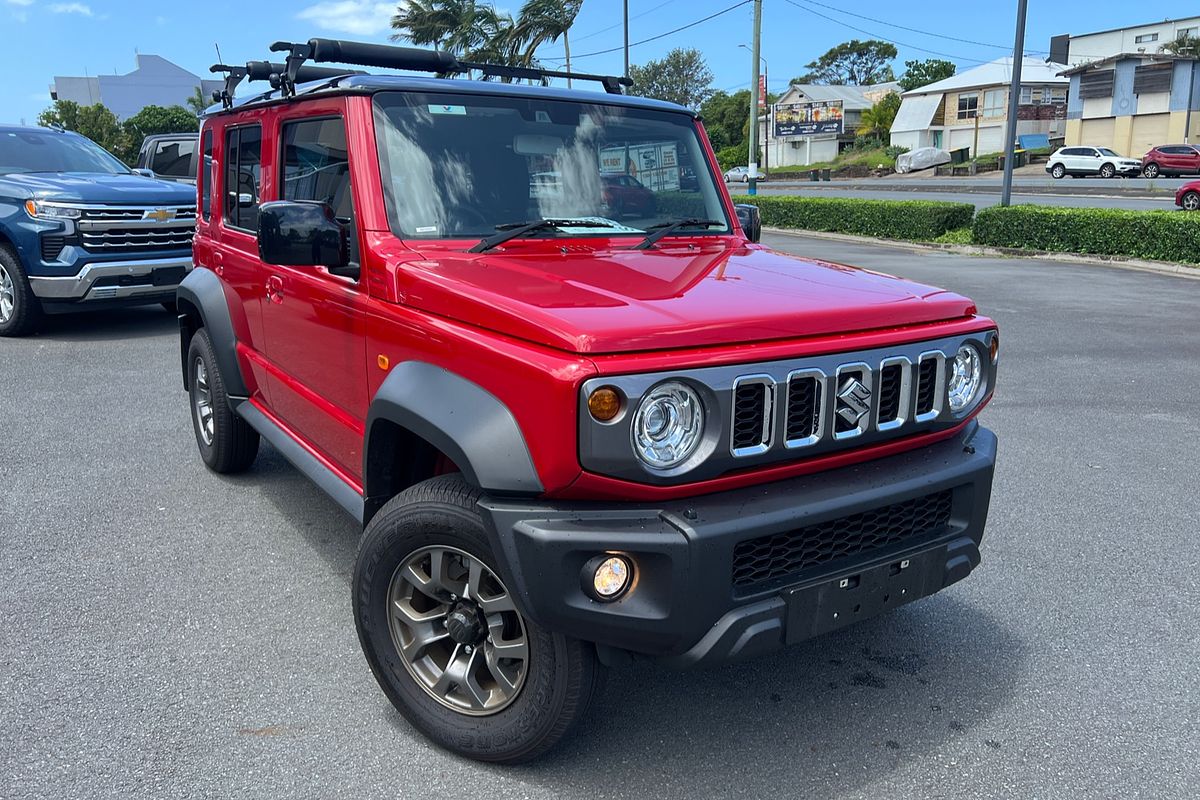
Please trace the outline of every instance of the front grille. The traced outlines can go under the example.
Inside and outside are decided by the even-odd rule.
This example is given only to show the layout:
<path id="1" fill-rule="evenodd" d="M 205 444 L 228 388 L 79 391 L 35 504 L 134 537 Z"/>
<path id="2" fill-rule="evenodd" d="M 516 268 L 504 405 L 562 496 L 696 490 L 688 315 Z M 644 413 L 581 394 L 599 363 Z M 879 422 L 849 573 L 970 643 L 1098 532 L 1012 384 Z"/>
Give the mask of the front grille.
<path id="1" fill-rule="evenodd" d="M 130 253 L 185 249 L 190 248 L 195 228 L 195 206 L 167 207 L 173 216 L 162 223 L 155 220 L 153 213 L 161 209 L 137 207 L 85 208 L 78 226 L 80 242 L 85 250 L 95 253 L 121 252 Z"/>
<path id="2" fill-rule="evenodd" d="M 878 422 L 882 423 L 894 421 L 899 418 L 901 402 L 901 388 L 903 380 L 903 367 L 899 364 L 890 364 L 882 369 L 880 374 Z"/>
<path id="3" fill-rule="evenodd" d="M 42 235 L 40 243 L 41 251 L 41 257 L 43 261 L 55 261 L 66 246 L 66 237 L 59 235 Z"/>
<path id="4" fill-rule="evenodd" d="M 788 397 L 786 437 L 789 443 L 801 442 L 817 435 L 820 429 L 822 393 L 822 384 L 815 375 L 791 375 L 788 381 Z"/>
<path id="5" fill-rule="evenodd" d="M 731 430 L 731 448 L 734 453 L 746 455 L 757 452 L 761 452 L 770 445 L 773 383 L 768 376 L 750 376 L 739 380 L 734 390 Z"/>
<path id="6" fill-rule="evenodd" d="M 932 358 L 921 362 L 919 369 L 917 396 L 916 413 L 920 415 L 929 413 L 933 410 L 936 396 L 936 378 L 938 366 L 937 361 Z"/>
<path id="7" fill-rule="evenodd" d="M 790 531 L 740 542 L 734 549 L 732 574 L 734 587 L 741 590 L 778 579 L 797 576 L 812 568 L 900 544 L 909 544 L 941 534 L 949 526 L 953 491 L 945 490 L 936 493 Z"/>

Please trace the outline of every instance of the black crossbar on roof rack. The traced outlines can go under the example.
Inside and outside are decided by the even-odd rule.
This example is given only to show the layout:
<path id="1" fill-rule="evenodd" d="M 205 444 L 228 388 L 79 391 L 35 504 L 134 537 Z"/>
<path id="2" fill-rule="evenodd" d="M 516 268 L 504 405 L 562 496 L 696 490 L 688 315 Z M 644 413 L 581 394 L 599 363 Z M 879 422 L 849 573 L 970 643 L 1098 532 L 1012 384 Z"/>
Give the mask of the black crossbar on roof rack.
<path id="1" fill-rule="evenodd" d="M 236 65 L 215 64 L 210 67 L 210 72 L 224 74 L 224 87 L 219 91 L 213 92 L 212 97 L 215 102 L 220 102 L 226 110 L 232 107 L 234 92 L 242 80 L 255 81 L 268 81 L 272 87 L 278 89 L 286 77 L 287 65 L 283 63 L 264 61 L 249 61 L 244 66 Z M 299 83 L 328 80 L 349 75 L 362 75 L 362 71 L 342 68 L 307 66 L 300 66 L 296 79 Z"/>
<path id="2" fill-rule="evenodd" d="M 305 61 L 352 64 L 360 66 L 406 70 L 444 75 L 461 74 L 473 70 L 480 72 L 484 75 L 504 78 L 540 80 L 554 77 L 600 82 L 607 93 L 622 94 L 622 86 L 632 86 L 632 81 L 627 77 L 610 76 L 461 61 L 454 54 L 443 51 L 319 38 L 314 38 L 305 43 L 276 42 L 270 46 L 271 52 L 287 52 L 286 70 L 280 81 L 282 90 L 293 95 Z"/>

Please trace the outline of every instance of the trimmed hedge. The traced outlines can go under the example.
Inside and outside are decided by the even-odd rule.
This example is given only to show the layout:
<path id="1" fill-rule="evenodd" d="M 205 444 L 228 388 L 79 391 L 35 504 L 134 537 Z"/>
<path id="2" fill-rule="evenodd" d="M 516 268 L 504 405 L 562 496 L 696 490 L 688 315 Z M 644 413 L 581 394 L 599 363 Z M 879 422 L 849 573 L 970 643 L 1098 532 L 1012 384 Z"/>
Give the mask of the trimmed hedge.
<path id="1" fill-rule="evenodd" d="M 1046 251 L 1121 256 L 1177 262 L 1200 263 L 1200 214 L 1165 211 L 1142 211 L 1095 208 L 1069 208 L 1024 205 L 1005 208 L 995 207 L 981 210 L 976 217 L 973 228 L 974 243 L 982 245 Z"/>
<path id="2" fill-rule="evenodd" d="M 950 231 L 970 226 L 976 209 L 972 204 L 928 201 L 899 201 L 844 198 L 784 197 L 759 195 L 735 197 L 735 203 L 751 203 L 759 207 L 764 226 L 862 235 L 866 236 L 919 241 L 933 240 Z"/>

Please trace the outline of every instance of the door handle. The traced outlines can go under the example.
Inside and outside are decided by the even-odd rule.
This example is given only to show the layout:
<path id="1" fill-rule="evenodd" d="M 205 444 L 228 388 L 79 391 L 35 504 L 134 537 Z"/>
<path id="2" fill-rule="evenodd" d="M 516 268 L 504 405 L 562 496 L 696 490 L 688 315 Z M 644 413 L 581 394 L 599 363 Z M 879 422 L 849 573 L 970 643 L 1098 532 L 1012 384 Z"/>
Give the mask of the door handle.
<path id="1" fill-rule="evenodd" d="M 281 276 L 273 276 L 268 277 L 266 285 L 266 295 L 267 299 L 274 303 L 282 303 L 283 297 L 282 288 L 283 290 L 283 281 Z"/>

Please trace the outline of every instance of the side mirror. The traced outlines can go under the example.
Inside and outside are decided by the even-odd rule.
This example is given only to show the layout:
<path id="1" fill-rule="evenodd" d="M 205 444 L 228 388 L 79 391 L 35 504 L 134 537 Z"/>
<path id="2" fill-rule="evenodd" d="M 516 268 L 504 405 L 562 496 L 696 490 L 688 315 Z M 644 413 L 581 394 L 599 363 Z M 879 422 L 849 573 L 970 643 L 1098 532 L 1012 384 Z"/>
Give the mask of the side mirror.
<path id="1" fill-rule="evenodd" d="M 748 239 L 752 242 L 759 242 L 761 238 L 761 215 L 758 207 L 751 204 L 736 204 L 735 208 L 739 223 Z"/>
<path id="2" fill-rule="evenodd" d="M 325 203 L 297 201 L 275 201 L 261 204 L 258 216 L 258 241 L 260 258 L 264 263 L 285 266 L 325 266 L 332 271 L 346 266 L 348 259 L 348 238 L 344 226 L 334 218 L 332 209 Z"/>

